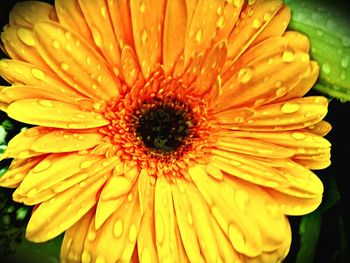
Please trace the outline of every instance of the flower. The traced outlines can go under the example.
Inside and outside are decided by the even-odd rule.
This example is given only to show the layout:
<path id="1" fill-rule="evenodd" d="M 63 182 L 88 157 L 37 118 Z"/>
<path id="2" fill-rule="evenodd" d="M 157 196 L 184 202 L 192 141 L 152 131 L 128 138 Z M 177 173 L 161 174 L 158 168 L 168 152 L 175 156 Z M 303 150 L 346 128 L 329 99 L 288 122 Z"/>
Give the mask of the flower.
<path id="1" fill-rule="evenodd" d="M 49 240 L 66 231 L 61 250 L 61 262 L 154 262 L 166 260 L 184 262 L 277 262 L 286 257 L 291 243 L 291 232 L 287 215 L 304 215 L 314 210 L 322 200 L 323 184 L 310 169 L 322 169 L 330 164 L 330 143 L 322 137 L 330 130 L 330 125 L 322 120 L 327 112 L 327 99 L 320 96 L 303 97 L 317 79 L 319 70 L 317 63 L 309 60 L 309 39 L 296 32 L 286 32 L 291 10 L 280 1 L 241 1 L 183 0 L 163 1 L 143 0 L 120 1 L 56 0 L 55 7 L 39 2 L 24 2 L 16 5 L 10 15 L 10 21 L 2 35 L 5 48 L 11 59 L 0 60 L 0 74 L 13 85 L 1 88 L 2 109 L 13 119 L 38 126 L 23 131 L 11 140 L 2 158 L 14 158 L 9 170 L 1 179 L 1 186 L 17 188 L 13 196 L 14 200 L 36 206 L 26 229 L 27 238 L 36 242 Z"/>

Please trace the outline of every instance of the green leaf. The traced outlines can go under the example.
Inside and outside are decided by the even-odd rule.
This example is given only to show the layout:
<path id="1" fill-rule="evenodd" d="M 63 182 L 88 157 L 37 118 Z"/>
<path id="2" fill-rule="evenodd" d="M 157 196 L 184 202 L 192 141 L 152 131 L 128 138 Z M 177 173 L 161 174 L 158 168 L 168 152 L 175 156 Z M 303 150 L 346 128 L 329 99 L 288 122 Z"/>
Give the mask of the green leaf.
<path id="1" fill-rule="evenodd" d="M 314 0 L 309 1 L 293 0 L 286 1 L 292 10 L 292 18 L 289 27 L 292 30 L 298 31 L 308 36 L 311 42 L 311 57 L 320 64 L 320 72 L 319 79 L 315 87 L 315 89 L 330 96 L 346 101 L 350 101 L 350 31 L 348 28 L 348 20 L 346 12 L 340 12 L 340 8 L 324 1 Z"/>
<path id="2" fill-rule="evenodd" d="M 330 208 L 334 206 L 338 202 L 340 197 L 336 182 L 334 178 L 330 177 L 327 181 L 327 190 L 324 196 L 323 201 L 319 208 L 313 212 L 309 214 L 302 217 L 299 228 L 300 242 L 300 248 L 297 255 L 296 263 L 310 263 L 314 262 L 314 258 L 317 247 L 321 226 L 322 220 L 322 214 Z"/>

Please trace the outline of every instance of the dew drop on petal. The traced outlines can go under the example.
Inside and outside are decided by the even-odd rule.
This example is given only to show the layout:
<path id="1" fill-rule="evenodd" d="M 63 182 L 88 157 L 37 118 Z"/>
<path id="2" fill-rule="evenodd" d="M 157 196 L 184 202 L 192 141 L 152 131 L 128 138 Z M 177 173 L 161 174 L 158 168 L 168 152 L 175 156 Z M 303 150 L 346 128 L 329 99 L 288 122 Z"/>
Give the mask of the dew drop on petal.
<path id="1" fill-rule="evenodd" d="M 40 80 L 43 80 L 45 77 L 45 75 L 43 71 L 39 69 L 35 68 L 34 67 L 31 71 L 32 75 L 36 78 Z"/>
<path id="2" fill-rule="evenodd" d="M 325 74 L 329 74 L 331 71 L 330 65 L 328 63 L 324 63 L 322 66 L 322 70 Z"/>
<path id="3" fill-rule="evenodd" d="M 29 46 L 35 46 L 35 39 L 34 41 L 32 30 L 28 29 L 29 28 L 20 27 L 17 31 L 18 38 L 25 44 Z"/>
<path id="4" fill-rule="evenodd" d="M 257 18 L 256 17 L 253 21 L 252 27 L 255 29 L 258 29 L 261 25 L 261 21 Z"/>
<path id="5" fill-rule="evenodd" d="M 129 230 L 129 240 L 130 242 L 134 242 L 136 240 L 137 236 L 137 229 L 135 224 L 132 224 Z"/>
<path id="6" fill-rule="evenodd" d="M 101 15 L 105 20 L 107 16 L 107 10 L 105 6 L 103 6 L 102 8 L 101 6 L 100 13 Z"/>
<path id="7" fill-rule="evenodd" d="M 93 38 L 95 43 L 98 47 L 102 47 L 103 43 L 102 44 L 103 40 L 102 42 L 102 36 L 98 29 L 94 27 L 91 27 L 91 31 L 93 35 Z"/>
<path id="8" fill-rule="evenodd" d="M 114 224 L 113 228 L 113 232 L 116 238 L 118 238 L 122 235 L 123 231 L 123 221 L 120 219 L 118 219 Z"/>
<path id="9" fill-rule="evenodd" d="M 52 46 L 56 49 L 60 49 L 61 45 L 59 41 L 55 39 L 55 40 L 52 41 Z"/>
<path id="10" fill-rule="evenodd" d="M 142 14 L 145 12 L 146 6 L 144 2 L 142 0 L 139 5 L 139 12 Z"/>
<path id="11" fill-rule="evenodd" d="M 289 50 L 285 50 L 282 55 L 282 61 L 286 62 L 290 62 L 294 61 L 295 57 L 295 55 L 293 51 Z"/>
<path id="12" fill-rule="evenodd" d="M 291 135 L 291 137 L 297 140 L 302 140 L 306 138 L 306 135 L 302 133 L 298 132 L 293 132 Z"/>
<path id="13" fill-rule="evenodd" d="M 272 16 L 271 13 L 268 12 L 263 15 L 263 20 L 265 21 L 269 21 L 270 20 Z"/>
<path id="14" fill-rule="evenodd" d="M 141 32 L 141 42 L 144 43 L 147 41 L 148 37 L 147 29 L 144 28 Z"/>
<path id="15" fill-rule="evenodd" d="M 36 165 L 32 171 L 35 173 L 41 172 L 47 170 L 52 164 L 52 162 L 48 160 L 44 160 L 42 161 L 37 165 Z"/>
<path id="16" fill-rule="evenodd" d="M 342 58 L 341 62 L 341 66 L 344 68 L 347 68 L 349 63 L 349 57 L 347 56 L 343 58 Z"/>
<path id="17" fill-rule="evenodd" d="M 225 20 L 224 16 L 220 16 L 218 19 L 217 23 L 217 27 L 219 28 L 223 28 L 225 21 Z"/>
<path id="18" fill-rule="evenodd" d="M 151 255 L 149 249 L 145 248 L 142 250 L 141 257 L 141 263 L 152 263 Z"/>
<path id="19" fill-rule="evenodd" d="M 87 239 L 90 241 L 94 241 L 96 238 L 96 232 L 94 231 L 89 231 L 88 236 L 87 234 Z"/>
<path id="20" fill-rule="evenodd" d="M 284 104 L 283 104 L 281 108 L 281 111 L 284 113 L 292 113 L 297 112 L 300 108 L 301 106 L 300 105 L 295 103 L 288 102 Z"/>
<path id="21" fill-rule="evenodd" d="M 90 161 L 84 161 L 80 164 L 80 168 L 83 169 L 90 167 L 92 164 L 92 162 Z"/>
<path id="22" fill-rule="evenodd" d="M 247 83 L 252 79 L 253 75 L 253 70 L 249 68 L 244 68 L 240 69 L 240 70 L 238 74 L 238 78 L 239 82 L 243 83 Z"/>
<path id="23" fill-rule="evenodd" d="M 350 37 L 346 36 L 343 36 L 341 40 L 342 44 L 346 47 L 350 47 Z"/>
<path id="24" fill-rule="evenodd" d="M 62 64 L 61 62 L 61 67 L 64 71 L 68 71 L 69 69 L 69 65 L 68 64 L 63 62 Z"/>
<path id="25" fill-rule="evenodd" d="M 82 263 L 90 263 L 91 261 L 91 255 L 89 251 L 85 250 L 84 250 L 81 257 Z"/>
<path id="26" fill-rule="evenodd" d="M 38 100 L 38 104 L 42 106 L 49 107 L 47 108 L 52 108 L 54 106 L 52 102 L 48 100 Z"/>
<path id="27" fill-rule="evenodd" d="M 285 95 L 286 95 L 287 92 L 287 88 L 285 87 L 281 87 L 277 89 L 276 92 L 276 96 L 281 97 Z"/>
<path id="28" fill-rule="evenodd" d="M 230 164 L 232 164 L 232 165 L 237 167 L 242 166 L 242 163 L 236 160 L 230 160 Z"/>
<path id="29" fill-rule="evenodd" d="M 95 263 L 106 263 L 106 262 L 105 258 L 101 255 L 98 255 L 95 261 Z"/>
<path id="30" fill-rule="evenodd" d="M 196 34 L 195 38 L 197 43 L 200 43 L 202 40 L 203 34 L 203 30 L 201 29 L 199 29 Z"/>

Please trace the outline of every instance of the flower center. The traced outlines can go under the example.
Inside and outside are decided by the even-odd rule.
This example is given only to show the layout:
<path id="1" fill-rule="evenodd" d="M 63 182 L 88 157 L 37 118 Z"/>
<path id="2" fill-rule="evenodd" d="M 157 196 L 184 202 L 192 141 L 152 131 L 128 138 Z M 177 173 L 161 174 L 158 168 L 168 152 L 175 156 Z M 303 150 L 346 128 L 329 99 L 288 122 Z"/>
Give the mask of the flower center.
<path id="1" fill-rule="evenodd" d="M 173 109 L 166 105 L 162 105 L 154 108 L 150 109 L 143 113 L 140 119 L 136 128 L 137 133 L 141 138 L 143 142 L 147 147 L 160 153 L 169 153 L 174 151 L 178 149 L 182 144 L 185 138 L 189 133 L 189 127 L 186 120 L 185 115 L 183 110 L 177 110 Z"/>

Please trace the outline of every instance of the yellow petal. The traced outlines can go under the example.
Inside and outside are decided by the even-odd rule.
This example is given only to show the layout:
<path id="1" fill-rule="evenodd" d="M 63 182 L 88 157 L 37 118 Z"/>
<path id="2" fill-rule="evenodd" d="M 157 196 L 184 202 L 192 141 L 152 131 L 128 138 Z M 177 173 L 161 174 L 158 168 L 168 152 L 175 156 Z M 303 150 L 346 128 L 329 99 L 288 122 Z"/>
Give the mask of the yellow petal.
<path id="1" fill-rule="evenodd" d="M 167 73 L 171 72 L 174 65 L 178 58 L 182 53 L 184 49 L 185 42 L 185 38 L 187 22 L 187 6 L 185 0 L 175 0 L 171 1 L 168 1 L 166 5 L 164 25 L 163 46 L 163 63 L 165 72 Z"/>
<path id="2" fill-rule="evenodd" d="M 161 29 L 164 18 L 165 1 L 163 0 L 156 2 L 152 0 L 130 0 L 130 6 L 131 14 L 135 48 L 141 67 L 143 74 L 146 79 L 150 76 L 150 73 L 154 72 L 161 60 L 161 48 L 162 42 L 161 35 Z"/>
<path id="3" fill-rule="evenodd" d="M 48 132 L 44 135 L 37 139 L 31 147 L 31 149 L 37 152 L 51 153 L 62 152 L 67 152 L 78 151 L 88 149 L 99 144 L 102 140 L 102 136 L 97 130 L 88 132 L 90 131 L 85 132 L 68 130 L 53 130 L 55 131 Z"/>
<path id="4" fill-rule="evenodd" d="M 31 86 L 37 86 L 57 92 L 70 96 L 74 98 L 83 97 L 83 95 L 77 92 L 62 81 L 51 71 L 41 67 L 35 66 L 31 64 L 15 60 L 2 59 L 0 63 L 0 75 L 5 78 L 8 82 L 12 83 L 21 84 L 27 84 Z"/>
<path id="5" fill-rule="evenodd" d="M 96 176 L 86 179 L 85 183 L 86 183 L 85 189 L 83 189 L 78 185 L 72 187 L 53 198 L 40 204 L 32 215 L 27 227 L 26 236 L 29 240 L 36 242 L 42 242 L 54 238 L 72 226 L 86 214 L 96 203 L 96 195 L 105 180 L 99 173 Z"/>
<path id="6" fill-rule="evenodd" d="M 42 22 L 44 23 L 37 23 L 34 28 L 34 33 L 39 52 L 44 59 L 56 74 L 68 83 L 72 87 L 88 97 L 99 99 L 108 99 L 111 97 L 119 95 L 120 82 L 109 70 L 104 60 L 99 53 L 95 50 L 80 36 L 56 23 Z"/>
<path id="7" fill-rule="evenodd" d="M 9 20 L 10 25 L 15 25 L 31 27 L 32 28 L 35 23 L 42 21 L 57 21 L 57 17 L 56 15 L 55 8 L 51 5 L 47 3 L 36 1 L 27 1 L 25 2 L 16 3 L 16 4 L 13 8 L 10 13 Z"/>
<path id="8" fill-rule="evenodd" d="M 84 249 L 84 243 L 86 238 L 90 239 L 94 237 L 92 234 L 88 235 L 88 230 L 94 214 L 94 209 L 91 209 L 88 213 L 84 215 L 81 219 L 65 232 L 64 238 L 62 242 L 60 254 L 60 259 L 64 262 L 86 262 L 86 258 L 83 259 L 82 257 Z M 86 257 L 86 254 L 83 255 Z"/>
<path id="9" fill-rule="evenodd" d="M 108 6 L 107 2 L 104 0 L 95 0 L 93 3 L 89 0 L 79 0 L 79 3 L 87 23 L 93 36 L 94 43 L 102 53 L 104 57 L 111 67 L 115 68 L 117 73 L 120 66 L 120 49 L 115 36 Z"/>
<path id="10" fill-rule="evenodd" d="M 196 262 L 205 261 L 202 257 L 198 242 L 196 230 L 193 224 L 193 213 L 191 209 L 190 203 L 191 203 L 185 190 L 185 189 L 180 180 L 178 180 L 171 188 L 176 216 L 177 223 L 180 233 L 183 245 L 185 249 L 188 258 L 190 262 Z"/>
<path id="11" fill-rule="evenodd" d="M 56 0 L 55 5 L 60 24 L 64 26 L 77 34 L 81 35 L 84 39 L 93 44 L 93 38 L 90 30 L 79 5 L 79 0 Z"/>
<path id="12" fill-rule="evenodd" d="M 95 229 L 95 224 L 94 219 L 90 225 L 88 235 L 95 237 L 86 239 L 84 246 L 84 253 L 91 256 L 91 262 L 130 262 L 138 235 L 141 218 L 138 201 L 137 187 L 134 187 L 131 192 L 132 198 L 127 199 L 119 209 L 114 212 L 98 230 Z M 105 249 L 111 247 L 114 249 Z"/>
<path id="13" fill-rule="evenodd" d="M 127 46 L 124 46 L 122 50 L 121 59 L 122 67 L 121 65 L 122 73 L 123 77 L 126 83 L 129 87 L 143 87 L 145 81 L 141 72 L 141 69 L 134 51 L 131 47 Z"/>
<path id="14" fill-rule="evenodd" d="M 98 127 L 106 125 L 110 122 L 105 119 L 103 115 L 93 112 L 81 111 L 78 106 L 61 102 L 50 100 L 27 99 L 14 102 L 8 107 L 7 112 L 10 117 L 19 121 L 32 124 L 59 128 L 82 129 Z"/>
<path id="15" fill-rule="evenodd" d="M 37 51 L 35 45 L 36 45 L 34 37 L 32 28 L 23 26 L 9 26 L 4 28 L 4 30 L 1 34 L 1 38 L 3 42 L 7 52 L 11 58 L 31 63 L 40 67 L 47 68 L 46 64 Z"/>

